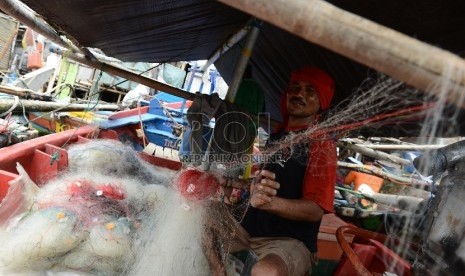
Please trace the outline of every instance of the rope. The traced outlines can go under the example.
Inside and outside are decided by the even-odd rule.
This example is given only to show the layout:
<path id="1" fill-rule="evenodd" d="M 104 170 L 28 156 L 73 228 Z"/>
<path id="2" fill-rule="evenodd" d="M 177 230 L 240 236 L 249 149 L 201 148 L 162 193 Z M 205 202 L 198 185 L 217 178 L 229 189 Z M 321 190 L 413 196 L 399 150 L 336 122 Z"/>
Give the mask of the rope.
<path id="1" fill-rule="evenodd" d="M 174 124 L 174 125 L 178 127 L 183 125 L 180 125 L 182 124 L 177 123 L 173 117 L 172 116 L 168 109 L 162 105 L 161 106 L 163 109 L 168 118 L 170 118 Z"/>
<path id="2" fill-rule="evenodd" d="M 3 133 L 8 133 L 8 127 L 12 124 L 11 113 L 9 113 L 3 121 L 4 122 L 0 121 L 0 134 Z"/>
<path id="3" fill-rule="evenodd" d="M 140 102 L 137 102 L 137 106 L 139 119 L 140 126 L 142 133 L 142 140 L 144 145 L 144 149 L 147 145 L 147 138 L 146 138 L 144 130 L 143 125 L 141 114 L 141 109 Z"/>
<path id="4" fill-rule="evenodd" d="M 96 81 L 94 89 L 94 94 L 98 94 L 99 96 L 97 101 L 95 105 L 91 108 L 87 107 L 84 112 L 84 114 L 83 118 L 86 116 L 87 112 L 93 110 L 98 104 L 100 97 L 100 93 L 98 90 L 98 84 L 103 74 L 103 70 L 101 70 L 99 76 Z M 72 137 L 74 137 L 78 129 L 83 125 L 85 119 L 81 119 L 83 120 L 80 120 L 78 125 L 75 129 L 74 133 L 68 139 L 60 148 L 60 149 L 64 149 L 64 147 L 68 144 Z M 52 155 L 50 165 L 54 164 L 52 163 L 59 159 L 59 152 L 57 149 Z M 88 106 L 92 103 L 89 100 L 88 105 Z M 102 68 L 100 69 L 103 69 L 104 64 L 102 64 Z"/>
<path id="5" fill-rule="evenodd" d="M 178 137 L 176 141 L 177 144 L 182 138 L 185 130 L 185 129 L 184 125 L 177 123 L 167 108 L 161 104 L 161 106 L 167 116 L 173 123 L 174 124 L 173 129 L 174 131 L 174 128 L 179 128 L 181 129 L 181 133 Z M 181 112 L 181 116 L 183 116 L 182 109 Z"/>
<path id="6" fill-rule="evenodd" d="M 49 95 L 55 98 L 56 98 L 59 93 L 68 86 L 71 91 L 71 95 L 75 94 L 74 89 L 75 91 L 74 86 L 68 83 L 62 83 L 56 86 L 52 89 L 48 91 L 47 91 L 46 95 Z M 59 90 L 57 89 L 60 88 Z M 56 92 L 54 91 L 57 90 Z M 54 92 L 56 93 L 53 93 Z"/>

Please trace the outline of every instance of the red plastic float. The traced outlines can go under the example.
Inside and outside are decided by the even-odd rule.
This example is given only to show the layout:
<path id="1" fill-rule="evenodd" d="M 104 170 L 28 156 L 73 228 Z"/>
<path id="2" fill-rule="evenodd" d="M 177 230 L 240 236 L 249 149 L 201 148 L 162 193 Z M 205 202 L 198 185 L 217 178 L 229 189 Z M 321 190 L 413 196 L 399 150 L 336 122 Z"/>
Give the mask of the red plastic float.
<path id="1" fill-rule="evenodd" d="M 181 172 L 176 181 L 177 188 L 181 194 L 181 195 L 190 200 L 203 200 L 208 198 L 214 195 L 218 190 L 220 185 L 218 178 L 214 175 L 208 172 L 190 168 Z"/>

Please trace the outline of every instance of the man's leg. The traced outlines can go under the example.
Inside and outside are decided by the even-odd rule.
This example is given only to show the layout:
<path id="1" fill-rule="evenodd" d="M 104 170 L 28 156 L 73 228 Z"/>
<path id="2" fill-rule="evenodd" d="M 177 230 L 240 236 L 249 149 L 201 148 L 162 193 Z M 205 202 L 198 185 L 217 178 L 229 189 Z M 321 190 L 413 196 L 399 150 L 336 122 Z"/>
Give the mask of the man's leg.
<path id="1" fill-rule="evenodd" d="M 266 275 L 269 276 L 285 276 L 289 275 L 288 270 L 286 264 L 282 258 L 277 255 L 273 254 L 269 254 L 260 260 L 252 267 L 252 271 L 251 275 L 254 276 Z"/>
<path id="2" fill-rule="evenodd" d="M 258 261 L 252 269 L 252 275 L 299 275 L 297 276 L 304 275 L 310 271 L 311 265 L 312 255 L 304 244 L 300 241 L 290 238 L 250 238 L 251 249 L 258 255 Z"/>

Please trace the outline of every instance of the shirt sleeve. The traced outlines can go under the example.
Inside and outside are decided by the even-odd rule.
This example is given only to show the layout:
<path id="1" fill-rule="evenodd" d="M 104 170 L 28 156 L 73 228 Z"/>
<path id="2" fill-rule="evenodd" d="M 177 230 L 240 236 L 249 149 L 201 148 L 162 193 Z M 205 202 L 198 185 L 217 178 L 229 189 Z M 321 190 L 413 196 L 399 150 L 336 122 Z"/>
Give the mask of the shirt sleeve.
<path id="1" fill-rule="evenodd" d="M 312 143 L 310 151 L 309 159 L 306 170 L 303 186 L 303 199 L 307 199 L 312 201 L 319 205 L 326 213 L 334 211 L 334 192 L 336 180 L 337 158 L 336 145 L 333 140 L 325 140 Z"/>

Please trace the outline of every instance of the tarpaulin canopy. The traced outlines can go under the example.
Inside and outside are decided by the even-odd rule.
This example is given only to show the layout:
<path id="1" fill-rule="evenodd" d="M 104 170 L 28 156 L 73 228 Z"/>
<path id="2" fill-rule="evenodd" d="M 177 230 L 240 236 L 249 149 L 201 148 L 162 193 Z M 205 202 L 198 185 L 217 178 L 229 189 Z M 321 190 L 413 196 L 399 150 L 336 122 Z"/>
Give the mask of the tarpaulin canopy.
<path id="1" fill-rule="evenodd" d="M 75 0 L 71 1 L 55 0 L 24 0 L 23 2 L 39 14 L 58 31 L 73 39 L 79 46 L 99 48 L 107 55 L 126 61 L 165 62 L 207 59 L 211 55 L 231 36 L 246 25 L 251 16 L 214 0 L 161 0 L 157 1 L 123 0 Z M 254 76 L 266 92 L 266 108 L 274 119 L 280 119 L 279 105 L 281 96 L 288 81 L 290 70 L 307 64 L 319 66 L 333 76 L 336 81 L 335 104 L 346 98 L 372 73 L 372 69 L 329 50 L 298 37 L 271 24 L 265 22 L 260 32 L 250 60 L 254 68 Z M 460 0 L 447 0 L 441 1 L 425 0 L 411 1 L 399 0 L 379 1 L 359 0 L 330 0 L 331 4 L 428 43 L 462 56 L 465 54 L 465 15 L 465 2 Z M 215 64 L 226 82 L 230 82 L 237 61 L 245 42 L 244 39 L 218 60 Z"/>

